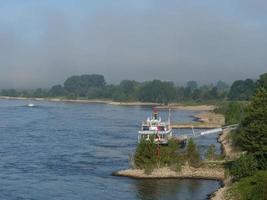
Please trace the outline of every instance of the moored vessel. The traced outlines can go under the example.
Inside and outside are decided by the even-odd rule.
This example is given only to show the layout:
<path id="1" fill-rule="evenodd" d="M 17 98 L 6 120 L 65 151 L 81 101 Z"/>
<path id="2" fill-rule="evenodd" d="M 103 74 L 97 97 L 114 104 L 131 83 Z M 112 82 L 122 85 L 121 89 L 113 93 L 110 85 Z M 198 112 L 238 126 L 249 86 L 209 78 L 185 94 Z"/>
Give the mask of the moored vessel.
<path id="1" fill-rule="evenodd" d="M 169 117 L 168 121 L 162 121 L 160 116 L 159 118 L 156 108 L 153 108 L 152 116 L 147 118 L 147 120 L 142 122 L 141 126 L 141 130 L 138 131 L 138 142 L 140 142 L 142 140 L 154 140 L 155 143 L 162 144 L 168 144 L 168 140 L 172 137 L 172 129 L 170 123 L 170 110 L 169 113 Z"/>

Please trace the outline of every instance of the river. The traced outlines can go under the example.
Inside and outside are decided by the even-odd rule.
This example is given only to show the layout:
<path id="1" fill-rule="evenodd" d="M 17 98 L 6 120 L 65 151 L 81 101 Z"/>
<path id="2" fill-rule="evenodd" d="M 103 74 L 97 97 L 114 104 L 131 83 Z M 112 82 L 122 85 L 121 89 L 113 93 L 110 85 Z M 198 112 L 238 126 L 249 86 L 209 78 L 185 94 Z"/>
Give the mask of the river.
<path id="1" fill-rule="evenodd" d="M 73 200 L 92 199 L 107 200 L 111 199 L 118 200 L 152 200 L 156 199 L 165 200 L 179 199 L 184 200 L 198 200 L 207 199 L 207 195 L 219 188 L 219 182 L 210 180 L 191 180 L 187 179 L 179 180 L 175 179 L 165 180 L 137 180 L 121 177 L 116 177 L 109 175 L 114 171 L 127 168 L 129 154 L 134 151 L 137 141 L 137 133 L 140 122 L 150 115 L 151 108 L 136 106 L 130 107 L 99 104 L 60 103 L 39 101 L 33 103 L 37 106 L 32 108 L 25 106 L 30 102 L 22 100 L 0 100 L 0 199 L 16 199 L 20 200 L 29 199 L 47 200 L 56 199 Z M 210 144 L 215 144 L 218 152 L 219 146 L 216 140 L 217 135 L 209 135 L 197 139 L 201 153 L 205 151 Z M 176 111 L 171 113 L 174 122 L 185 122 L 193 120 L 192 116 L 196 113 L 192 111 Z M 162 118 L 166 119 L 168 112 L 161 112 Z M 189 130 L 182 130 L 175 134 L 192 132 Z"/>

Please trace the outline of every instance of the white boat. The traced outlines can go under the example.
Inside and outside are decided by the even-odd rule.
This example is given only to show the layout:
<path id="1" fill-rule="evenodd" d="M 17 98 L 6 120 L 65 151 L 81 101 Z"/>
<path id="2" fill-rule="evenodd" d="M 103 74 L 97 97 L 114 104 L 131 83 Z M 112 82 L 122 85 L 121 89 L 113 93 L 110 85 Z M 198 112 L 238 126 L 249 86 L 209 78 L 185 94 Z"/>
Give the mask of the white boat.
<path id="1" fill-rule="evenodd" d="M 153 111 L 151 118 L 148 117 L 146 121 L 142 122 L 140 131 L 138 131 L 138 142 L 139 142 L 144 139 L 147 140 L 154 140 L 155 143 L 163 144 L 167 144 L 169 139 L 172 137 L 172 129 L 170 123 L 170 116 L 169 114 L 169 119 L 167 122 L 161 121 L 161 119 L 162 118 L 158 117 L 158 113 L 155 108 Z"/>
<path id="2" fill-rule="evenodd" d="M 31 107 L 33 107 L 36 106 L 32 103 L 30 103 L 26 106 Z"/>

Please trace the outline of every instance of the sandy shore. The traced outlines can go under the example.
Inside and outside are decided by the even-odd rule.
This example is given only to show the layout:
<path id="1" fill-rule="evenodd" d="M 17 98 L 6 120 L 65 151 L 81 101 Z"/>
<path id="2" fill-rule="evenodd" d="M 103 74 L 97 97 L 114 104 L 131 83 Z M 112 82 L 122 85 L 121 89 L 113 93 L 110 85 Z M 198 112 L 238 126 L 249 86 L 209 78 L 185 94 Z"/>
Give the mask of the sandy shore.
<path id="1" fill-rule="evenodd" d="M 194 105 L 190 106 L 181 104 L 170 104 L 166 106 L 158 103 L 148 102 L 137 102 L 139 101 L 133 102 L 116 102 L 111 100 L 105 99 L 84 99 L 86 100 L 80 99 L 70 99 L 50 98 L 34 98 L 18 97 L 14 97 L 0 96 L 0 99 L 4 99 L 13 100 L 11 99 L 18 100 L 23 100 L 42 101 L 60 102 L 79 103 L 100 103 L 113 105 L 130 106 L 155 106 L 159 109 L 176 109 L 180 110 L 199 111 L 211 111 L 213 110 L 217 107 L 213 105 Z"/>
<path id="2" fill-rule="evenodd" d="M 217 107 L 213 105 L 191 105 L 175 104 L 170 104 L 168 105 L 160 105 L 156 107 L 159 109 L 169 109 L 180 110 L 197 111 L 211 111 L 215 109 Z"/>
<path id="3" fill-rule="evenodd" d="M 12 97 L 0 96 L 0 99 L 15 100 L 23 100 L 42 101 L 58 102 L 75 103 L 100 103 L 113 105 L 130 106 L 156 106 L 160 105 L 159 103 L 147 102 L 116 102 L 111 100 L 91 99 L 86 100 L 80 99 L 68 99 L 50 98 L 35 98 L 17 97 Z"/>
<path id="4" fill-rule="evenodd" d="M 224 178 L 224 170 L 222 166 L 221 167 L 215 166 L 217 167 L 209 167 L 205 166 L 198 168 L 191 167 L 188 165 L 184 165 L 179 173 L 170 169 L 166 167 L 162 168 L 154 169 L 152 173 L 149 175 L 145 174 L 144 170 L 138 169 L 132 169 L 122 170 L 115 173 L 113 175 L 117 176 L 121 176 L 134 178 L 138 179 L 159 178 L 187 178 L 202 179 L 219 180 L 223 180 Z"/>
<path id="5" fill-rule="evenodd" d="M 215 113 L 210 111 L 205 111 L 207 112 L 202 112 L 198 114 L 194 115 L 195 121 L 197 122 L 183 123 L 178 123 L 172 122 L 172 128 L 175 129 L 191 129 L 192 127 L 197 128 L 207 129 L 220 128 L 224 125 L 225 121 L 224 116 L 220 114 Z"/>

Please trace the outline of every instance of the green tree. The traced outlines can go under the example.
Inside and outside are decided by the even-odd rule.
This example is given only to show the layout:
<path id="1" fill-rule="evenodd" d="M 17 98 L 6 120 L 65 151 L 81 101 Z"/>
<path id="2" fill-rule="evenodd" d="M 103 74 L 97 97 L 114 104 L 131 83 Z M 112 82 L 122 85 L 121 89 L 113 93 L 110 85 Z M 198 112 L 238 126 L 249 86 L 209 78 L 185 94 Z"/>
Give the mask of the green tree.
<path id="1" fill-rule="evenodd" d="M 224 114 L 225 116 L 225 122 L 227 125 L 240 123 L 244 117 L 245 113 L 245 104 L 243 103 L 233 101 L 228 104 L 227 105 L 226 110 Z"/>
<path id="2" fill-rule="evenodd" d="M 216 158 L 216 149 L 214 144 L 210 145 L 206 153 L 205 154 L 205 158 L 208 160 L 215 160 Z"/>
<path id="3" fill-rule="evenodd" d="M 148 140 L 141 140 L 136 149 L 136 151 L 134 157 L 134 161 L 136 168 L 141 169 L 145 169 L 145 171 L 147 174 L 151 173 L 156 166 L 157 160 L 157 145 L 152 141 Z"/>
<path id="4" fill-rule="evenodd" d="M 257 170 L 257 162 L 253 155 L 249 154 L 251 155 L 243 155 L 237 160 L 233 162 L 232 166 L 230 166 L 230 173 L 236 181 L 244 177 L 250 176 L 254 174 Z"/>
<path id="5" fill-rule="evenodd" d="M 201 164 L 201 160 L 200 155 L 195 143 L 194 142 L 192 138 L 190 138 L 187 145 L 186 155 L 188 160 L 189 165 L 193 166 L 194 167 L 199 167 Z"/>
<path id="6" fill-rule="evenodd" d="M 154 80 L 152 81 L 146 82 L 141 85 L 138 92 L 138 100 L 145 102 L 152 102 L 163 103 L 167 103 L 174 100 L 176 96 L 176 91 L 173 83 L 171 82 L 162 81 L 158 80 Z"/>
<path id="7" fill-rule="evenodd" d="M 260 79 L 257 81 L 257 85 L 258 87 L 262 87 L 266 89 L 264 90 L 267 90 L 267 73 L 263 73 L 265 74 L 260 75 Z"/>
<path id="8" fill-rule="evenodd" d="M 67 79 L 64 83 L 64 87 L 67 92 L 76 94 L 78 96 L 85 97 L 87 94 L 89 89 L 94 88 L 102 88 L 106 85 L 105 80 L 103 75 L 93 74 L 84 74 L 86 75 L 76 76 L 72 76 Z"/>
<path id="9" fill-rule="evenodd" d="M 53 97 L 64 96 L 65 96 L 66 92 L 64 88 L 60 85 L 55 85 L 54 87 L 53 85 L 49 91 L 49 95 Z"/>
<path id="10" fill-rule="evenodd" d="M 228 96 L 230 100 L 248 100 L 254 95 L 256 87 L 256 85 L 254 81 L 250 79 L 245 79 L 247 80 L 238 80 L 233 83 L 230 89 Z"/>
<path id="11" fill-rule="evenodd" d="M 247 113 L 242 121 L 237 133 L 239 135 L 240 143 L 241 147 L 245 150 L 252 153 L 256 153 L 267 152 L 267 91 L 263 88 L 261 88 L 257 90 L 255 97 L 253 97 L 252 102 L 248 105 L 247 109 Z"/>

